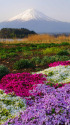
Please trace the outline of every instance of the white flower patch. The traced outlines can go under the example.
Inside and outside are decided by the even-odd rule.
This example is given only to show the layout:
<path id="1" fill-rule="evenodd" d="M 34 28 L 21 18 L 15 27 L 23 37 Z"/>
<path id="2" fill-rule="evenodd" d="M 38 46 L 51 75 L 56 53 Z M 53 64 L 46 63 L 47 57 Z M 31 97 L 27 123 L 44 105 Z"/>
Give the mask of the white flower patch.
<path id="1" fill-rule="evenodd" d="M 48 81 L 51 81 L 53 83 L 69 83 L 70 81 L 70 65 L 64 66 L 60 65 L 55 67 L 50 67 L 42 71 L 36 72 L 38 75 L 38 73 L 42 73 L 47 75 L 47 77 L 46 77 Z"/>
<path id="2" fill-rule="evenodd" d="M 0 121 L 1 124 L 5 122 L 7 120 L 9 119 L 7 118 L 12 118 L 20 114 L 18 113 L 21 112 L 21 111 L 26 109 L 26 107 L 25 100 L 18 96 L 14 96 L 10 94 L 11 95 L 4 93 L 4 91 L 0 89 L 0 117 L 1 123 Z"/>

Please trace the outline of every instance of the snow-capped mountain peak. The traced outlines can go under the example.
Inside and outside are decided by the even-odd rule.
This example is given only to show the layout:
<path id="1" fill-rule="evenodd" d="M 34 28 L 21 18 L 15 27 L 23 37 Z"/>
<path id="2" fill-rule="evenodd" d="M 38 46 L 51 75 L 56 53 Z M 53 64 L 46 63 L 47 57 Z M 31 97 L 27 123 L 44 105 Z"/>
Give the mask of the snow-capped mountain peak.
<path id="1" fill-rule="evenodd" d="M 35 9 L 29 9 L 20 14 L 8 20 L 8 21 L 12 21 L 17 20 L 25 21 L 34 20 L 32 19 L 37 20 L 45 20 L 50 21 L 48 20 L 52 20 L 54 19 L 50 18 L 41 12 L 40 12 Z"/>
<path id="2" fill-rule="evenodd" d="M 37 33 L 70 33 L 70 23 L 67 23 L 59 21 L 55 19 L 53 19 L 49 17 L 41 12 L 34 9 L 29 9 L 20 14 L 4 22 L 0 23 L 0 27 L 1 29 L 4 28 L 24 28 L 28 29 L 32 31 L 35 31 Z"/>

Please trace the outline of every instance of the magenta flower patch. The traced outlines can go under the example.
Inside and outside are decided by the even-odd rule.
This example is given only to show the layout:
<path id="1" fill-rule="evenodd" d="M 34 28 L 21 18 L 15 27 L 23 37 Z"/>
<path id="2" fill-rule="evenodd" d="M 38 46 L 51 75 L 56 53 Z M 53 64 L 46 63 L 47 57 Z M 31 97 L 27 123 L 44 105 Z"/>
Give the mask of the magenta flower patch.
<path id="1" fill-rule="evenodd" d="M 45 79 L 42 74 L 33 74 L 22 72 L 24 73 L 20 73 L 12 74 L 12 73 L 5 76 L 1 79 L 0 85 L 0 89 L 1 89 L 5 90 L 6 93 L 13 93 L 13 91 L 15 95 L 23 97 L 28 96 L 32 95 L 29 93 L 30 92 L 28 91 L 33 89 L 33 85 L 39 84 L 41 84 L 39 83 L 44 84 L 44 81 L 46 81 L 46 77 Z"/>
<path id="2" fill-rule="evenodd" d="M 50 62 L 49 67 L 53 67 L 61 65 L 70 65 L 70 61 L 59 61 L 55 62 L 51 63 Z"/>

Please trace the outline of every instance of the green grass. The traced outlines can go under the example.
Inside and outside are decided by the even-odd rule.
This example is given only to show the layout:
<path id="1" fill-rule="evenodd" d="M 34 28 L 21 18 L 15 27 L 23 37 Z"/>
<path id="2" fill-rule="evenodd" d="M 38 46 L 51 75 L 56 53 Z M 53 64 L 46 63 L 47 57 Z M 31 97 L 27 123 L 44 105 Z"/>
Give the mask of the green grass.
<path id="1" fill-rule="evenodd" d="M 52 48 L 47 48 L 44 50 L 42 50 L 43 55 L 44 54 L 48 54 L 46 55 L 51 54 L 57 54 L 60 50 L 61 52 L 61 48 L 55 47 L 50 47 Z"/>
<path id="2" fill-rule="evenodd" d="M 58 52 L 57 55 L 69 55 L 69 54 L 68 50 L 62 50 Z"/>
<path id="3" fill-rule="evenodd" d="M 33 63 L 32 63 L 27 59 L 20 59 L 20 60 L 15 62 L 13 66 L 13 69 L 17 69 L 18 71 L 18 69 L 31 68 L 35 67 Z"/>

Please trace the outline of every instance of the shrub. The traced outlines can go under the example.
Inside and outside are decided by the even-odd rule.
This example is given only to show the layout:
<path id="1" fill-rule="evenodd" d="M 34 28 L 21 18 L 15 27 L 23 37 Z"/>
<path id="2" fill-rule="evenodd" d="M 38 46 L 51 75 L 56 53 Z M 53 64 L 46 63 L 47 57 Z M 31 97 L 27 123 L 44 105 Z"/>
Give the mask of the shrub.
<path id="1" fill-rule="evenodd" d="M 7 67 L 3 65 L 0 65 L 0 79 L 4 76 L 9 73 L 9 71 Z"/>
<path id="2" fill-rule="evenodd" d="M 53 54 L 51 53 L 55 54 L 58 53 L 61 49 L 57 47 L 50 47 L 52 48 L 47 48 L 43 50 L 42 49 L 43 54 Z"/>
<path id="3" fill-rule="evenodd" d="M 2 59 L 6 59 L 8 57 L 7 54 L 2 54 L 4 55 L 0 55 L 1 60 Z"/>
<path id="4" fill-rule="evenodd" d="M 69 57 L 65 55 L 61 56 L 60 55 L 56 55 L 54 56 L 50 56 L 49 59 L 50 59 L 50 63 L 57 61 L 65 61 L 70 59 L 70 57 Z"/>
<path id="5" fill-rule="evenodd" d="M 16 47 L 16 52 L 22 52 L 22 48 L 23 47 L 20 46 Z"/>
<path id="6" fill-rule="evenodd" d="M 58 55 L 69 55 L 69 52 L 66 50 L 61 50 L 61 51 L 56 54 Z"/>
<path id="7" fill-rule="evenodd" d="M 22 46 L 22 52 L 25 51 L 29 51 L 30 50 L 28 46 L 24 46 L 23 48 Z"/>
<path id="8" fill-rule="evenodd" d="M 59 57 L 59 60 L 56 61 L 63 61 L 70 60 L 70 57 L 69 57 L 65 55 L 61 56 L 57 56 Z"/>
<path id="9" fill-rule="evenodd" d="M 41 71 L 41 68 L 37 68 L 36 71 Z"/>
<path id="10" fill-rule="evenodd" d="M 56 56 L 49 56 L 51 57 L 47 56 L 44 56 L 42 60 L 41 61 L 40 65 L 45 65 L 49 63 L 54 62 L 60 58 Z"/>
<path id="11" fill-rule="evenodd" d="M 10 48 L 9 47 L 8 52 L 16 52 L 16 48 Z"/>
<path id="12" fill-rule="evenodd" d="M 67 55 L 62 56 L 57 55 L 53 56 L 49 56 L 51 57 L 47 56 L 44 56 L 41 61 L 40 65 L 43 65 L 41 66 L 46 65 L 49 63 L 52 63 L 58 61 L 65 61 L 70 59 L 70 57 L 66 56 Z"/>
<path id="13" fill-rule="evenodd" d="M 30 51 L 24 51 L 23 53 L 22 51 L 22 56 L 33 56 L 33 53 Z"/>
<path id="14" fill-rule="evenodd" d="M 17 53 L 12 52 L 7 55 L 10 57 L 14 57 L 18 55 Z"/>
<path id="15" fill-rule="evenodd" d="M 69 45 L 69 43 L 67 42 L 62 42 L 61 45 Z"/>
<path id="16" fill-rule="evenodd" d="M 29 68 L 34 67 L 34 65 L 27 59 L 20 59 L 20 60 L 15 62 L 13 68 L 19 70 L 17 69 Z"/>
<path id="17" fill-rule="evenodd" d="M 41 61 L 40 57 L 34 57 L 29 61 L 32 63 L 36 65 L 38 65 L 42 62 Z"/>
<path id="18" fill-rule="evenodd" d="M 46 65 L 48 63 L 49 59 L 49 57 L 48 56 L 44 56 L 42 60 L 41 61 L 40 65 Z"/>

